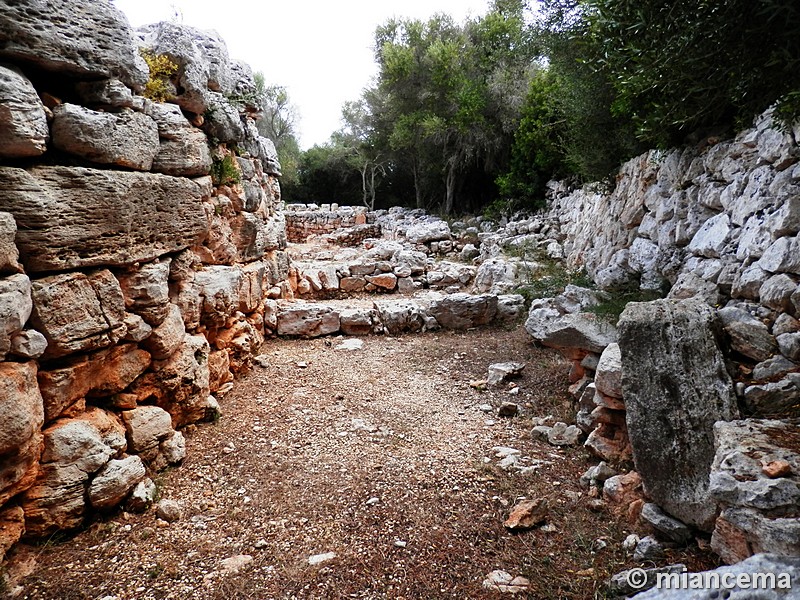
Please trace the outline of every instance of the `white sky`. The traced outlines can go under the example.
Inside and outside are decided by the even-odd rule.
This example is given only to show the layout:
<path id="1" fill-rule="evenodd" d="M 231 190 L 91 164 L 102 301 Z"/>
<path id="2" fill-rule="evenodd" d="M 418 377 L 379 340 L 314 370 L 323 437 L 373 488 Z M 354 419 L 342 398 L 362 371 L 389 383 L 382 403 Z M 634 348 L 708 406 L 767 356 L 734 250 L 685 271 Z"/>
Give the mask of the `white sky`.
<path id="1" fill-rule="evenodd" d="M 267 83 L 285 85 L 299 113 L 300 144 L 303 149 L 327 141 L 331 133 L 340 127 L 341 108 L 345 101 L 357 99 L 376 73 L 372 52 L 374 29 L 392 16 L 425 19 L 437 12 L 450 13 L 459 23 L 468 15 L 477 16 L 487 12 L 489 0 L 407 0 L 387 2 L 376 0 L 200 0 L 115 0 L 115 5 L 125 13 L 134 27 L 169 19 L 179 10 L 183 24 L 202 29 L 215 29 L 226 41 L 231 58 L 244 60 L 256 71 L 263 71 Z"/>

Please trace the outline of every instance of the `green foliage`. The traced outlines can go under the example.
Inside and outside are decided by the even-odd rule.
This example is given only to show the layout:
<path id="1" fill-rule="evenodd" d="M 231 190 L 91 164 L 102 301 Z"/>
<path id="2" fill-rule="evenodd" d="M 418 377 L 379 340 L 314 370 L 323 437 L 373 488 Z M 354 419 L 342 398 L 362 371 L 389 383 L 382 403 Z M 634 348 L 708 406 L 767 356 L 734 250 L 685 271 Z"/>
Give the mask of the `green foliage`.
<path id="1" fill-rule="evenodd" d="M 663 298 L 666 294 L 660 290 L 640 290 L 637 283 L 620 288 L 607 290 L 605 300 L 601 301 L 598 305 L 586 307 L 586 312 L 594 313 L 605 320 L 613 324 L 617 323 L 621 314 L 629 302 L 647 302 Z"/>
<path id="2" fill-rule="evenodd" d="M 214 158 L 212 162 L 211 175 L 214 185 L 229 185 L 241 182 L 241 175 L 236 163 L 235 159 L 231 154 L 227 154 L 222 158 Z"/>
<path id="3" fill-rule="evenodd" d="M 517 199 L 519 204 L 532 208 L 538 208 L 544 206 L 544 193 L 545 185 L 552 177 L 562 177 L 566 175 L 563 141 L 566 130 L 566 124 L 563 108 L 559 102 L 560 88 L 554 74 L 548 70 L 542 70 L 532 78 L 525 103 L 522 109 L 520 124 L 515 133 L 511 151 L 510 170 L 497 178 L 498 190 L 502 196 Z"/>
<path id="4" fill-rule="evenodd" d="M 149 68 L 150 74 L 143 93 L 145 97 L 155 102 L 165 102 L 171 99 L 173 96 L 171 91 L 170 78 L 176 74 L 179 67 L 167 56 L 163 54 L 157 54 L 145 48 L 140 48 L 139 52 Z"/>
<path id="5" fill-rule="evenodd" d="M 565 268 L 562 262 L 550 258 L 539 248 L 535 244 L 527 244 L 503 249 L 506 255 L 522 259 L 523 278 L 524 282 L 513 291 L 523 296 L 526 301 L 526 306 L 530 306 L 531 300 L 552 297 L 563 292 L 567 285 L 574 285 L 587 288 L 592 287 L 593 283 L 584 270 L 573 270 Z"/>

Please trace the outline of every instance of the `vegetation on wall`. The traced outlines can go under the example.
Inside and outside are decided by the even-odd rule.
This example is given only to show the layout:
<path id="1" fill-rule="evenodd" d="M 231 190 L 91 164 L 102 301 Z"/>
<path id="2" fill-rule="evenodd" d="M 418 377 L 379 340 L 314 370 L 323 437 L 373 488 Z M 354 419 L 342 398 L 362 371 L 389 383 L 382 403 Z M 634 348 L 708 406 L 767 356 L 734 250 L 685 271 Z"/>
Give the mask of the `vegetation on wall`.
<path id="1" fill-rule="evenodd" d="M 170 80 L 177 72 L 179 67 L 167 56 L 163 54 L 157 54 L 145 48 L 140 48 L 139 51 L 149 69 L 150 74 L 143 93 L 145 97 L 155 102 L 165 102 L 173 98 L 172 87 Z"/>

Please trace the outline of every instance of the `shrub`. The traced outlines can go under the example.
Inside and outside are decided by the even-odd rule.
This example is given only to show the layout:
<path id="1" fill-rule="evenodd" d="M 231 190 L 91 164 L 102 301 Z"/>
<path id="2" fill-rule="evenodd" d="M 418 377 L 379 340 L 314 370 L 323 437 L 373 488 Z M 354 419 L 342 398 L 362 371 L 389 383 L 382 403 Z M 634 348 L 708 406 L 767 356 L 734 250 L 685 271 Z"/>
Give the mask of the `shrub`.
<path id="1" fill-rule="evenodd" d="M 145 61 L 149 69 L 150 73 L 149 80 L 145 85 L 145 89 L 143 95 L 147 98 L 155 102 L 165 102 L 173 97 L 170 84 L 170 78 L 176 74 L 179 67 L 167 56 L 163 54 L 157 54 L 144 48 L 140 48 L 140 54 Z"/>

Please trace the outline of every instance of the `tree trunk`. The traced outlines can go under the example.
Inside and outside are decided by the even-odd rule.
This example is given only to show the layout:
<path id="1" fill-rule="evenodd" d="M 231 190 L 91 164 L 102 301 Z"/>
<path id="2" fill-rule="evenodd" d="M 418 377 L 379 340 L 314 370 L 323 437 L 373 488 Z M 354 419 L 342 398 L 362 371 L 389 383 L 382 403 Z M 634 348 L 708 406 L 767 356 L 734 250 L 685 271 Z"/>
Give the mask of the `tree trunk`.
<path id="1" fill-rule="evenodd" d="M 420 187 L 418 177 L 419 177 L 418 170 L 418 164 L 416 159 L 414 159 L 413 164 L 413 174 L 416 204 L 416 208 L 424 208 L 424 201 Z"/>
<path id="2" fill-rule="evenodd" d="M 449 215 L 453 213 L 456 182 L 456 172 L 457 170 L 454 162 L 451 162 L 448 167 L 446 178 L 446 192 L 445 201 L 443 209 L 444 214 Z"/>

